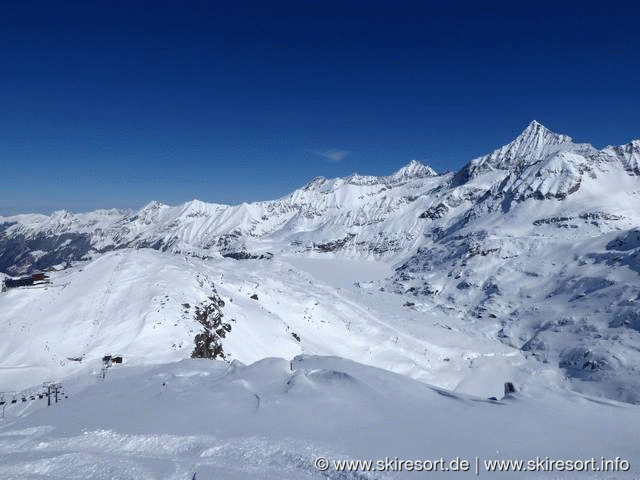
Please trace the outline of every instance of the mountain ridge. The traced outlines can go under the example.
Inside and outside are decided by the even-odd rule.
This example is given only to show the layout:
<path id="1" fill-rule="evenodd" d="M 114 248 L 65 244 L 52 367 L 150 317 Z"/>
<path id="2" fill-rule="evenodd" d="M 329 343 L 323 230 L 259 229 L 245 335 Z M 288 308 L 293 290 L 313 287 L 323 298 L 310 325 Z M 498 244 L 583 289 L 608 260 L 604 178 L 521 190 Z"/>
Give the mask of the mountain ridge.
<path id="1" fill-rule="evenodd" d="M 497 169 L 509 169 L 514 166 L 519 172 L 528 165 L 508 163 L 512 160 L 520 160 L 524 157 L 538 161 L 551 151 L 563 146 L 572 146 L 583 152 L 600 152 L 611 157 L 616 157 L 627 164 L 632 164 L 632 171 L 640 161 L 640 139 L 634 139 L 625 144 L 616 146 L 611 145 L 599 150 L 589 144 L 574 144 L 572 138 L 566 135 L 555 133 L 536 120 L 532 120 L 528 126 L 510 142 L 488 154 L 472 159 L 453 175 L 456 178 L 471 170 L 476 175 Z M 329 179 L 321 176 L 316 177 L 303 186 L 276 200 L 237 204 L 235 205 L 206 202 L 196 199 L 172 206 L 176 208 L 187 208 L 194 205 L 217 207 L 239 207 L 243 205 L 263 204 L 284 199 L 294 194 L 295 192 L 341 181 L 357 185 L 361 184 L 380 183 L 427 177 L 443 176 L 427 165 L 414 159 L 390 175 L 376 176 L 361 175 L 357 173 L 348 176 Z M 99 209 L 87 212 L 75 213 L 63 209 L 53 212 L 49 215 L 26 213 L 8 216 L 0 216 L 0 220 L 6 222 L 25 220 L 29 217 L 46 217 L 52 220 L 91 213 L 107 215 L 130 214 L 135 212 L 130 209 Z M 138 214 L 164 207 L 172 207 L 168 204 L 153 200 L 136 211 Z"/>
<path id="2" fill-rule="evenodd" d="M 633 140 L 624 145 L 598 150 L 587 144 L 574 144 L 571 137 L 554 133 L 534 119 L 514 140 L 486 155 L 472 160 L 456 173 L 438 175 L 432 168 L 414 160 L 388 176 L 364 176 L 356 174 L 332 179 L 317 177 L 302 187 L 276 200 L 230 205 L 203 202 L 196 199 L 173 207 L 154 200 L 137 211 L 109 209 L 76 214 L 62 210 L 49 215 L 29 214 L 0 218 L 0 271 L 19 273 L 30 269 L 29 250 L 46 251 L 63 249 L 64 253 L 40 256 L 34 268 L 47 268 L 52 262 L 77 260 L 91 251 L 100 252 L 123 247 L 145 247 L 195 253 L 229 253 L 261 248 L 254 239 L 287 238 L 290 246 L 301 245 L 303 251 L 314 250 L 317 245 L 335 244 L 360 255 L 402 255 L 419 246 L 414 242 L 420 235 L 420 226 L 408 218 L 444 218 L 466 205 L 468 215 L 476 215 L 478 211 L 509 210 L 514 204 L 532 198 L 538 200 L 563 199 L 579 191 L 586 176 L 596 179 L 618 169 L 634 177 L 640 170 L 640 140 Z M 70 255 L 67 235 L 72 235 L 82 246 L 76 255 Z M 61 239 L 60 245 L 48 245 L 54 235 Z M 11 262 L 11 255 L 20 257 L 21 262 Z M 361 227 L 369 233 L 351 231 Z M 2 247 L 2 238 L 11 245 Z"/>
<path id="3" fill-rule="evenodd" d="M 203 259 L 252 259 L 267 262 L 272 258 L 331 258 L 381 261 L 394 267 L 384 281 L 376 281 L 372 287 L 405 298 L 404 304 L 428 318 L 463 325 L 459 328 L 490 338 L 541 362 L 557 365 L 578 388 L 631 402 L 640 402 L 640 295 L 640 244 L 635 233 L 640 227 L 640 215 L 635 207 L 640 199 L 640 179 L 637 172 L 640 140 L 599 150 L 588 144 L 575 144 L 569 136 L 556 134 L 534 121 L 512 142 L 470 162 L 458 172 L 435 175 L 431 169 L 415 161 L 386 177 L 352 175 L 334 179 L 317 178 L 280 199 L 231 206 L 192 201 L 173 207 L 154 201 L 136 212 L 106 210 L 81 214 L 26 215 L 0 218 L 0 272 L 16 275 L 56 266 L 60 268 L 100 257 L 111 250 L 146 248 Z"/>

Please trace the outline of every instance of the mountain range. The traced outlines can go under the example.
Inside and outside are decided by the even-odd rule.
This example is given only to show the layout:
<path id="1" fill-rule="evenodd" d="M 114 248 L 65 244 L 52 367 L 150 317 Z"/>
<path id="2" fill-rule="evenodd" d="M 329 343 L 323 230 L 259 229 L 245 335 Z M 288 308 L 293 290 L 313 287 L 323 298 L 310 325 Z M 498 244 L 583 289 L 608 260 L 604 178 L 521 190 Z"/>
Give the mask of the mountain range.
<path id="1" fill-rule="evenodd" d="M 599 149 L 553 132 L 534 120 L 514 141 L 466 164 L 460 171 L 441 174 L 415 160 L 389 176 L 318 177 L 281 199 L 232 206 L 192 201 L 175 207 L 153 202 L 138 211 L 102 210 L 78 214 L 62 211 L 49 215 L 29 214 L 0 218 L 0 271 L 11 277 L 51 269 L 60 286 L 66 282 L 75 293 L 53 300 L 53 286 L 45 296 L 30 292 L 6 292 L 0 300 L 5 323 L 10 322 L 16 336 L 37 314 L 56 304 L 51 327 L 59 339 L 28 337 L 34 350 L 49 345 L 38 364 L 58 363 L 67 356 L 97 355 L 108 349 L 135 351 L 141 344 L 147 359 L 174 346 L 167 358 L 183 358 L 193 346 L 194 323 L 154 333 L 151 320 L 163 294 L 173 319 L 185 317 L 180 304 L 204 301 L 216 286 L 236 322 L 223 345 L 232 358 L 254 361 L 272 354 L 338 354 L 471 394 L 492 393 L 504 379 L 501 375 L 487 390 L 474 384 L 474 372 L 493 381 L 490 371 L 507 372 L 524 382 L 543 371 L 578 391 L 633 403 L 640 403 L 640 186 L 640 140 Z M 326 260 L 332 269 L 362 269 L 343 275 L 356 283 L 345 299 L 347 285 L 333 279 L 329 291 L 315 279 L 300 280 L 313 263 Z M 78 331 L 86 330 L 83 348 L 50 346 L 64 336 L 55 326 L 72 320 Z M 105 327 L 115 317 L 142 318 L 133 337 L 124 322 L 107 335 Z M 0 347 L 5 363 L 29 363 L 7 345 Z M 206 270 L 209 283 L 196 294 L 186 288 Z M 255 329 L 257 317 L 271 318 L 276 328 Z M 125 283 L 119 302 L 100 299 Z M 69 306 L 79 296 L 92 297 L 94 304 Z M 125 305 L 136 287 L 140 291 L 134 307 Z M 232 286 L 222 285 L 224 273 L 237 276 Z M 311 304 L 304 303 L 305 281 L 311 286 Z M 294 297 L 291 309 L 278 308 L 274 302 L 285 302 Z M 381 266 L 371 278 L 364 265 Z M 308 312 L 322 309 L 323 320 Z M 257 285 L 242 284 L 249 275 Z M 322 321 L 340 329 L 326 330 Z M 259 299 L 245 300 L 249 292 Z M 331 297 L 332 308 L 322 303 Z M 463 342 L 454 348 L 452 338 Z"/>

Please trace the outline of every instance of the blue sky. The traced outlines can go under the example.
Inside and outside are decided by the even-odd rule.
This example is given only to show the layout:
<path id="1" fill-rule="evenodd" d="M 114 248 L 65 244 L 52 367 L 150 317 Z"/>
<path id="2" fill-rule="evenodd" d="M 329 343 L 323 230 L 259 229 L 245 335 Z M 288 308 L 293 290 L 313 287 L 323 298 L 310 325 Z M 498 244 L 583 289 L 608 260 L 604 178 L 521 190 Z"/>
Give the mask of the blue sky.
<path id="1" fill-rule="evenodd" d="M 640 13 L 632 2 L 405 2 L 401 1 L 275 2 L 256 1 L 172 3 L 65 2 L 3 2 L 0 6 L 0 214 L 63 209 L 82 211 L 105 207 L 140 207 L 153 199 L 174 204 L 194 199 L 224 203 L 272 199 L 287 193 L 319 175 L 388 174 L 415 158 L 441 171 L 458 169 L 471 159 L 510 141 L 534 118 L 558 132 L 595 145 L 620 144 L 640 136 Z"/>

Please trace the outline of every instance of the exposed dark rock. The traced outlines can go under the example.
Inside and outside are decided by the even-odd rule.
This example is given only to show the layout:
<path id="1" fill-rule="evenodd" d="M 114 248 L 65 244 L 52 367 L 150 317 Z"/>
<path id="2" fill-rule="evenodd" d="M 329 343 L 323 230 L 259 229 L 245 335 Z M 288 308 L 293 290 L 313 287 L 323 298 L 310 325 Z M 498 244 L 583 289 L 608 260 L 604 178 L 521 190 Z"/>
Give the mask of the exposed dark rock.
<path id="1" fill-rule="evenodd" d="M 222 309 L 225 305 L 224 301 L 220 298 L 214 288 L 212 293 L 207 300 L 196 306 L 194 317 L 203 327 L 201 332 L 196 335 L 194 340 L 195 346 L 191 356 L 193 358 L 202 358 L 215 359 L 219 357 L 225 359 L 225 354 L 223 350 L 222 341 L 231 330 L 231 325 L 222 321 L 223 316 Z"/>
<path id="2" fill-rule="evenodd" d="M 569 376 L 585 380 L 597 380 L 602 371 L 611 369 L 611 364 L 607 357 L 603 354 L 597 353 L 587 349 L 576 347 L 564 352 L 561 356 L 559 362 L 559 367 L 565 370 Z"/>
<path id="3" fill-rule="evenodd" d="M 347 236 L 341 239 L 321 244 L 314 244 L 314 248 L 319 251 L 324 252 L 333 252 L 338 250 L 342 248 L 354 238 L 355 238 L 355 234 L 348 234 Z"/>
<path id="4" fill-rule="evenodd" d="M 504 385 L 504 393 L 505 397 L 506 397 L 516 392 L 516 390 L 512 382 L 505 382 Z"/>
<path id="5" fill-rule="evenodd" d="M 443 218 L 450 209 L 443 203 L 439 203 L 438 205 L 431 207 L 421 214 L 419 218 L 425 219 L 429 219 L 433 220 L 436 219 Z"/>
<path id="6" fill-rule="evenodd" d="M 640 247 L 640 229 L 632 229 L 624 234 L 617 237 L 606 245 L 607 250 L 623 251 L 627 251 L 635 249 Z"/>

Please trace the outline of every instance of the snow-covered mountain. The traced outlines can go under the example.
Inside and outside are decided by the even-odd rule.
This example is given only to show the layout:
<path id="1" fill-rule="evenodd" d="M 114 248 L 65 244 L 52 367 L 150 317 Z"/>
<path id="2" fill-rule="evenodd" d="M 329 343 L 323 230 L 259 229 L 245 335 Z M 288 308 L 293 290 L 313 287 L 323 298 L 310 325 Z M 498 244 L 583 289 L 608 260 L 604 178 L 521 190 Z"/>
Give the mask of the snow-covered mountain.
<path id="1" fill-rule="evenodd" d="M 421 245 L 422 239 L 433 228 L 417 218 L 447 217 L 448 222 L 464 220 L 472 205 L 479 204 L 508 211 L 512 203 L 530 199 L 561 200 L 579 191 L 582 183 L 588 179 L 594 180 L 581 192 L 598 204 L 599 198 L 618 193 L 620 188 L 633 194 L 640 155 L 640 141 L 635 140 L 626 145 L 598 150 L 590 145 L 573 143 L 570 137 L 553 133 L 534 120 L 515 140 L 487 155 L 473 160 L 455 174 L 437 175 L 433 169 L 413 161 L 392 175 L 380 177 L 356 175 L 334 179 L 316 178 L 303 187 L 278 200 L 233 206 L 206 203 L 196 200 L 174 207 L 152 202 L 138 211 L 102 210 L 81 214 L 60 211 L 50 215 L 22 215 L 0 218 L 0 266 L 2 271 L 17 273 L 83 257 L 88 254 L 129 247 L 149 247 L 166 251 L 192 253 L 203 256 L 217 253 L 250 255 L 270 250 L 281 252 L 335 251 L 363 257 L 402 257 Z"/>
<path id="2" fill-rule="evenodd" d="M 119 248 L 148 247 L 166 251 L 212 256 L 220 253 L 235 256 L 251 256 L 269 250 L 277 252 L 348 251 L 361 256 L 377 257 L 412 250 L 416 239 L 417 215 L 424 203 L 415 200 L 443 184 L 443 178 L 415 160 L 392 175 L 380 177 L 354 175 L 331 180 L 319 177 L 284 198 L 273 201 L 233 206 L 206 203 L 196 200 L 174 207 L 152 202 L 137 212 L 111 210 L 77 214 L 61 211 L 50 215 L 24 215 L 0 218 L 0 266 L 3 271 L 20 273 L 78 259 Z M 405 225 L 407 218 L 413 218 L 414 225 Z"/>
<path id="3" fill-rule="evenodd" d="M 59 286 L 69 274 L 69 285 L 82 285 L 83 291 L 58 300 L 31 292 L 8 292 L 1 298 L 3 315 L 21 333 L 27 320 L 55 305 L 55 323 L 71 317 L 102 324 L 100 319 L 138 319 L 142 330 L 151 329 L 155 297 L 168 294 L 174 312 L 166 313 L 169 323 L 180 315 L 179 303 L 192 303 L 208 292 L 189 289 L 200 270 L 206 270 L 222 297 L 238 298 L 215 280 L 217 272 L 250 271 L 259 285 L 302 273 L 314 258 L 344 272 L 350 266 L 381 265 L 384 275 L 358 277 L 358 288 L 319 282 L 311 268 L 311 284 L 321 285 L 315 299 L 331 298 L 336 311 L 319 314 L 331 329 L 304 332 L 308 304 L 292 300 L 293 308 L 277 310 L 273 303 L 255 311 L 260 302 L 225 305 L 239 321 L 225 341 L 226 350 L 247 363 L 268 355 L 289 356 L 295 353 L 334 354 L 363 361 L 450 388 L 479 395 L 496 390 L 506 376 L 517 376 L 522 382 L 539 369 L 566 375 L 577 389 L 632 402 L 640 402 L 640 253 L 638 199 L 640 192 L 640 141 L 601 149 L 555 134 L 534 120 L 515 140 L 487 155 L 473 160 L 458 172 L 440 175 L 415 160 L 392 175 L 379 177 L 355 175 L 334 179 L 318 178 L 279 200 L 231 206 L 194 201 L 173 207 L 153 202 L 136 212 L 112 210 L 76 214 L 26 215 L 0 218 L 0 272 L 17 274 L 56 266 L 77 266 L 57 274 Z M 74 297 L 91 297 L 90 269 L 111 271 L 118 252 L 131 257 L 130 249 L 146 248 L 162 252 L 148 259 L 156 267 L 146 270 L 140 261 L 118 283 L 137 279 L 107 314 L 95 313 L 108 287 L 97 281 L 96 298 L 81 312 Z M 101 342 L 74 353 L 59 346 L 56 358 L 121 349 L 166 359 L 164 335 L 189 342 L 196 327 L 188 322 L 143 341 L 138 335 L 116 335 L 123 343 L 90 329 Z M 282 280 L 283 286 L 269 288 L 268 297 L 285 304 L 288 298 L 308 294 L 306 281 Z M 266 345 L 251 322 L 273 314 L 275 329 L 287 342 Z M 122 314 L 120 305 L 142 284 L 138 312 Z M 2 346 L 5 363 L 20 364 L 14 347 Z M 157 274 L 165 284 L 157 294 L 145 288 Z M 500 370 L 500 375 L 479 374 L 473 379 L 474 368 L 484 372 Z M 316 341 L 330 330 L 336 341 Z M 358 318 L 358 327 L 341 331 L 344 325 Z M 455 338 L 463 347 L 451 350 Z M 254 353 L 241 353 L 240 344 Z M 496 352 L 498 360 L 487 360 Z"/>

